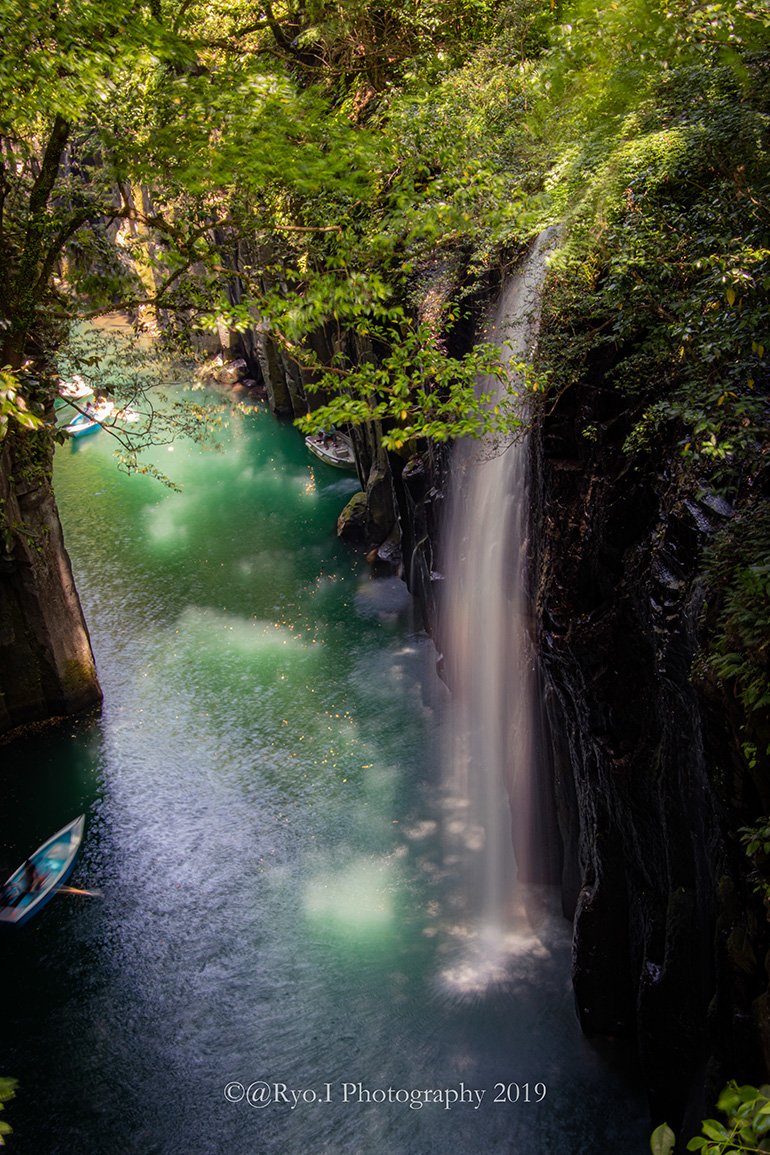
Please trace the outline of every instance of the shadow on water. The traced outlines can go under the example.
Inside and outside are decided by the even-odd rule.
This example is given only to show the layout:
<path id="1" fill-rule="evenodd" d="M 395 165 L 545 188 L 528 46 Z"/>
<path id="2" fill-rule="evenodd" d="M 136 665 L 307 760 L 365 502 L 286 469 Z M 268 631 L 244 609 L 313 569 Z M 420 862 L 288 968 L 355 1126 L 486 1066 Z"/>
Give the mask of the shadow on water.
<path id="1" fill-rule="evenodd" d="M 88 813 L 98 798 L 99 768 L 101 763 L 102 735 L 98 709 L 76 719 L 59 720 L 7 740 L 0 745 L 0 790 L 2 794 L 4 815 L 13 817 L 12 823 L 3 822 L 0 846 L 0 870 L 7 868 L 6 874 L 57 829 L 81 813 Z"/>

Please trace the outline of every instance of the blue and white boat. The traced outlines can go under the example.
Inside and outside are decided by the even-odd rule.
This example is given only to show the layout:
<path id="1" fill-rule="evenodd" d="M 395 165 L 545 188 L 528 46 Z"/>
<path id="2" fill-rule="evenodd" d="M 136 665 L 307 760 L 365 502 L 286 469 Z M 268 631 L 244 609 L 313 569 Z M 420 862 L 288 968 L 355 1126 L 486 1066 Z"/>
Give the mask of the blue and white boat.
<path id="1" fill-rule="evenodd" d="M 79 437 L 86 433 L 96 431 L 102 428 L 102 422 L 113 413 L 115 403 L 108 401 L 102 401 L 97 405 L 89 404 L 84 413 L 80 413 L 67 424 L 65 428 L 67 433 L 74 437 Z"/>
<path id="2" fill-rule="evenodd" d="M 44 905 L 71 874 L 82 842 L 86 815 L 81 815 L 59 831 L 33 853 L 8 879 L 3 887 L 0 909 L 0 922 L 16 925 L 23 924 Z"/>

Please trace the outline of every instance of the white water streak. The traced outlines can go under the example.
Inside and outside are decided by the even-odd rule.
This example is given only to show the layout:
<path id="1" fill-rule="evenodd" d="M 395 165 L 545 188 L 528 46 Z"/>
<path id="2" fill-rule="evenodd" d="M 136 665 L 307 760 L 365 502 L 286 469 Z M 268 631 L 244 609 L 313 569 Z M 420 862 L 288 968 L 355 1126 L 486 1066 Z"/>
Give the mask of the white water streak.
<path id="1" fill-rule="evenodd" d="M 509 922 L 515 869 L 511 841 L 512 818 L 518 864 L 523 875 L 529 855 L 530 799 L 537 758 L 533 719 L 537 681 L 530 605 L 527 591 L 528 443 L 523 437 L 494 457 L 488 445 L 462 445 L 455 459 L 445 561 L 447 588 L 444 636 L 453 699 L 446 806 L 447 853 L 449 862 L 462 863 L 462 873 L 469 881 L 469 892 L 463 902 L 466 917 L 481 917 L 483 927 L 503 929 Z M 557 232 L 549 229 L 540 236 L 502 292 L 489 339 L 500 345 L 505 361 L 519 362 L 530 357 L 539 326 L 541 292 L 548 250 Z M 483 380 L 480 386 L 488 393 L 495 385 Z M 509 383 L 500 387 L 503 396 Z"/>

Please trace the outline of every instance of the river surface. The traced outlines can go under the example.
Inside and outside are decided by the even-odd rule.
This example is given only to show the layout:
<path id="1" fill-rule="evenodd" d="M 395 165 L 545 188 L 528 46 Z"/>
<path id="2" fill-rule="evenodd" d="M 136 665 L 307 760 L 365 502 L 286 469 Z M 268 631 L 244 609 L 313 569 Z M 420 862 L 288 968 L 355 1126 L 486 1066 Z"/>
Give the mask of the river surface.
<path id="1" fill-rule="evenodd" d="M 510 894 L 512 921 L 495 969 L 478 963 L 476 927 L 461 880 L 462 860 L 446 854 L 445 824 L 461 804 L 442 785 L 440 733 L 450 702 L 435 672 L 435 654 L 400 580 L 374 576 L 365 560 L 337 543 L 334 522 L 357 481 L 308 458 L 300 435 L 259 406 L 221 431 L 219 453 L 189 443 L 155 451 L 155 462 L 184 487 L 174 494 L 149 477 L 119 474 L 103 431 L 58 449 L 54 483 L 105 696 L 103 710 L 0 746 L 0 856 L 9 870 L 46 837 L 84 811 L 87 837 L 71 884 L 100 889 L 103 897 L 58 896 L 24 928 L 3 928 L 0 1073 L 19 1079 L 18 1096 L 6 1105 L 10 1155 L 498 1155 L 633 1155 L 647 1150 L 645 1115 L 619 1052 L 597 1050 L 577 1030 L 569 981 L 570 932 L 549 889 L 522 886 Z"/>

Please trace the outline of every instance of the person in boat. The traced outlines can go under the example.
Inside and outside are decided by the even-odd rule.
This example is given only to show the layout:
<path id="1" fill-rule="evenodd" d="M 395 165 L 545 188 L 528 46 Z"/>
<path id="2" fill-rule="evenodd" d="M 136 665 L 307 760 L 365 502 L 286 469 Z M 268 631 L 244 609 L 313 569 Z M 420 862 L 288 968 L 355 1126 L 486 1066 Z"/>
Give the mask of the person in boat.
<path id="1" fill-rule="evenodd" d="M 33 893 L 39 890 L 44 880 L 42 875 L 38 871 L 29 858 L 25 859 L 25 866 L 21 881 L 22 893 Z"/>

